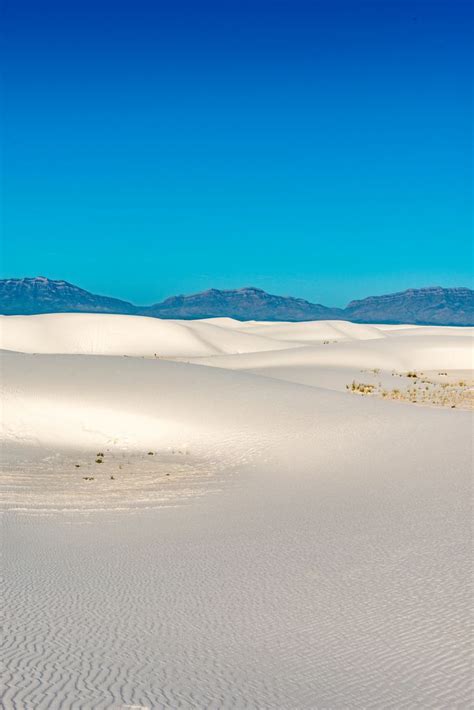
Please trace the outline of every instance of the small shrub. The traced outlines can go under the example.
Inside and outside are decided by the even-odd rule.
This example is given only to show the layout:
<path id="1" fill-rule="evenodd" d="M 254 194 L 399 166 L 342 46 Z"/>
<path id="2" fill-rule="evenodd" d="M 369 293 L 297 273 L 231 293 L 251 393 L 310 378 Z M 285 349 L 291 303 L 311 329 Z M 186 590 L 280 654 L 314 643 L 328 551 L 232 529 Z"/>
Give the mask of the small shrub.
<path id="1" fill-rule="evenodd" d="M 361 394 L 370 394 L 374 392 L 375 386 L 374 384 L 360 383 L 353 381 L 350 388 L 353 392 L 357 392 Z M 349 389 L 349 385 L 346 385 L 346 388 Z"/>

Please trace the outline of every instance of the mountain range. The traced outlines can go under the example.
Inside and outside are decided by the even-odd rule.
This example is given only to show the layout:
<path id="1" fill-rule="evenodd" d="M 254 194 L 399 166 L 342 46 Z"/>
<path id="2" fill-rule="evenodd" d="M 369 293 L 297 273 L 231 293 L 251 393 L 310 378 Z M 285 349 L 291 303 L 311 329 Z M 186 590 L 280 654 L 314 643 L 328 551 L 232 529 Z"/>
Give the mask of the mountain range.
<path id="1" fill-rule="evenodd" d="M 332 308 L 293 297 L 272 295 L 258 288 L 250 287 L 232 290 L 211 289 L 197 294 L 173 296 L 150 306 L 137 306 L 124 300 L 93 294 L 63 280 L 53 280 L 43 277 L 0 280 L 0 313 L 7 315 L 32 314 L 63 312 L 81 312 L 131 314 L 162 318 L 191 319 L 217 317 L 229 317 L 241 320 L 297 321 L 320 320 L 347 320 L 364 323 L 399 323 L 474 326 L 474 291 L 467 288 L 449 288 L 435 287 L 407 290 L 402 292 L 351 301 L 346 308 Z"/>

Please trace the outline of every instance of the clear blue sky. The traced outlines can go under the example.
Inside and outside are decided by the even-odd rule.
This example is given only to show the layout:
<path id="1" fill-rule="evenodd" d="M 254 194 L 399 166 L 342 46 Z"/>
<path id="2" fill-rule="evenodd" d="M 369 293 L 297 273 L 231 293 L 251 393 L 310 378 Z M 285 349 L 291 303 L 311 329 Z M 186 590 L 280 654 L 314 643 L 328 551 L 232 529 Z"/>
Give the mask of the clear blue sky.
<path id="1" fill-rule="evenodd" d="M 65 279 L 88 289 L 146 304 L 173 294 L 254 285 L 276 293 L 299 296 L 330 305 L 344 305 L 350 298 L 427 285 L 471 285 L 472 85 L 470 3 L 463 0 L 229 0 L 209 1 L 151 0 L 9 0 L 4 11 L 5 107 L 3 113 L 3 242 L 1 266 L 2 277 L 42 275 Z"/>

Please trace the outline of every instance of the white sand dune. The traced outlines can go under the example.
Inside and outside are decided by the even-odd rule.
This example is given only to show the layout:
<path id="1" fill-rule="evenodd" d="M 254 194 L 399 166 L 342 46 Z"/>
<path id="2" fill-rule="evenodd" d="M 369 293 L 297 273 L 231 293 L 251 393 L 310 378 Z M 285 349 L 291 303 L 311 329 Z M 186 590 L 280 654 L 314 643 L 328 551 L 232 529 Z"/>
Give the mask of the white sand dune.
<path id="1" fill-rule="evenodd" d="M 284 322 L 263 323 L 253 322 L 241 324 L 240 331 L 268 337 L 275 340 L 306 343 L 313 342 L 357 340 L 367 340 L 385 337 L 385 333 L 371 325 L 357 324 L 345 321 L 313 321 L 292 323 Z M 229 323 L 221 323 L 222 326 L 229 327 Z"/>
<path id="2" fill-rule="evenodd" d="M 38 356 L 3 351 L 1 360 L 4 409 L 1 438 L 50 446 L 80 448 L 108 446 L 129 449 L 185 447 L 204 453 L 219 447 L 223 454 L 234 442 L 242 449 L 264 445 L 264 437 L 275 438 L 275 424 L 289 432 L 299 430 L 302 418 L 314 416 L 313 408 L 306 405 L 305 392 L 284 383 L 276 383 L 254 376 L 179 363 L 131 358 L 50 355 Z M 293 401 L 293 416 L 288 418 L 288 398 Z M 268 412 L 268 402 L 272 400 L 272 417 Z"/>
<path id="3" fill-rule="evenodd" d="M 154 357 L 159 356 L 201 356 L 225 353 L 238 353 L 283 348 L 288 346 L 258 335 L 223 330 L 206 321 L 175 321 L 136 316 L 73 313 L 75 314 L 51 314 L 31 316 L 0 316 L 0 349 L 31 353 L 58 354 L 119 355 Z"/>
<path id="4" fill-rule="evenodd" d="M 232 355 L 198 359 L 200 363 L 216 367 L 241 370 L 248 369 L 252 370 L 286 366 L 305 368 L 311 367 L 352 368 L 370 368 L 408 370 L 414 369 L 433 370 L 442 368 L 455 369 L 472 369 L 474 364 L 474 353 L 472 339 L 461 336 L 417 335 L 413 338 L 398 335 L 387 338 L 367 341 L 332 343 L 315 347 L 302 347 L 280 351 L 270 351 L 258 353 L 247 353 L 237 357 Z"/>
<path id="5" fill-rule="evenodd" d="M 461 337 L 472 338 L 474 333 L 474 329 L 470 327 L 430 326 L 417 326 L 413 325 L 407 326 L 379 326 L 374 326 L 380 331 L 385 331 L 389 333 L 396 333 L 397 336 L 410 336 L 412 337 L 417 335 L 426 336 L 440 336 L 444 337 L 448 335 L 455 337 Z"/>
<path id="6" fill-rule="evenodd" d="M 358 368 L 407 369 L 464 368 L 472 364 L 472 345 L 467 329 L 431 329 L 409 335 L 410 329 L 339 325 L 339 342 L 324 344 L 335 324 L 243 324 L 225 319 L 187 323 L 140 318 L 66 315 L 3 319 L 1 442 L 4 455 L 4 498 L 16 501 L 3 514 L 5 598 L 3 707 L 7 708 L 202 708 L 467 708 L 472 705 L 471 644 L 466 632 L 470 606 L 470 572 L 472 421 L 470 412 L 414 406 L 334 391 Z M 34 472 L 51 492 L 41 490 L 41 506 L 35 503 Z M 67 494 L 68 476 L 75 504 L 57 507 Z M 153 358 L 154 352 L 191 361 L 175 362 Z M 105 463 L 95 464 L 97 451 L 105 451 Z M 21 480 L 29 488 L 21 505 Z M 199 486 L 190 485 L 193 464 Z M 83 481 L 84 470 L 93 471 L 92 481 Z M 60 496 L 53 479 L 61 478 Z"/>

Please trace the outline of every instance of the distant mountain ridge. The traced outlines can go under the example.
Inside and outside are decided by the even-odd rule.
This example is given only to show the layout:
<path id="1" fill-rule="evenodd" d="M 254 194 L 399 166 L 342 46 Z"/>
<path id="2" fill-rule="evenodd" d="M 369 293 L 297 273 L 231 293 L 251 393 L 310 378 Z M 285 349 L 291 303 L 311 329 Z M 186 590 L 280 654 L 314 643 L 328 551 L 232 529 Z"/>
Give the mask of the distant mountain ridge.
<path id="1" fill-rule="evenodd" d="M 211 289 L 198 294 L 174 296 L 169 298 L 162 302 L 143 310 L 144 314 L 164 318 L 206 318 L 220 316 L 226 316 L 241 320 L 317 320 L 342 319 L 342 309 L 329 308 L 319 304 L 313 304 L 303 299 L 289 297 L 275 296 L 253 286 L 235 290 L 223 290 Z"/>
<path id="2" fill-rule="evenodd" d="M 0 280 L 0 313 L 7 315 L 34 314 L 61 312 L 81 312 L 130 314 L 161 318 L 192 319 L 218 317 L 229 317 L 240 320 L 300 321 L 317 320 L 347 320 L 363 323 L 396 323 L 474 326 L 474 291 L 467 288 L 449 288 L 435 287 L 407 290 L 402 292 L 351 301 L 345 309 L 327 307 L 298 298 L 269 294 L 261 289 L 250 287 L 232 290 L 211 289 L 197 294 L 173 296 L 150 306 L 138 306 L 123 300 L 93 294 L 65 281 L 52 280 L 44 277 Z"/>
<path id="3" fill-rule="evenodd" d="M 350 302 L 345 310 L 349 320 L 353 320 L 361 322 L 376 322 L 383 318 L 383 322 L 390 323 L 412 323 L 445 325 L 474 325 L 474 291 L 463 287 L 453 288 L 432 287 L 421 289 L 409 289 L 402 292 L 386 295 L 367 298 Z"/>
<path id="4" fill-rule="evenodd" d="M 6 279 L 0 280 L 0 313 L 7 315 L 24 314 L 34 314 L 60 312 L 87 312 L 133 314 L 137 309 L 135 305 L 119 299 L 96 295 L 62 280 L 53 280 L 41 277 L 14 279 Z"/>

